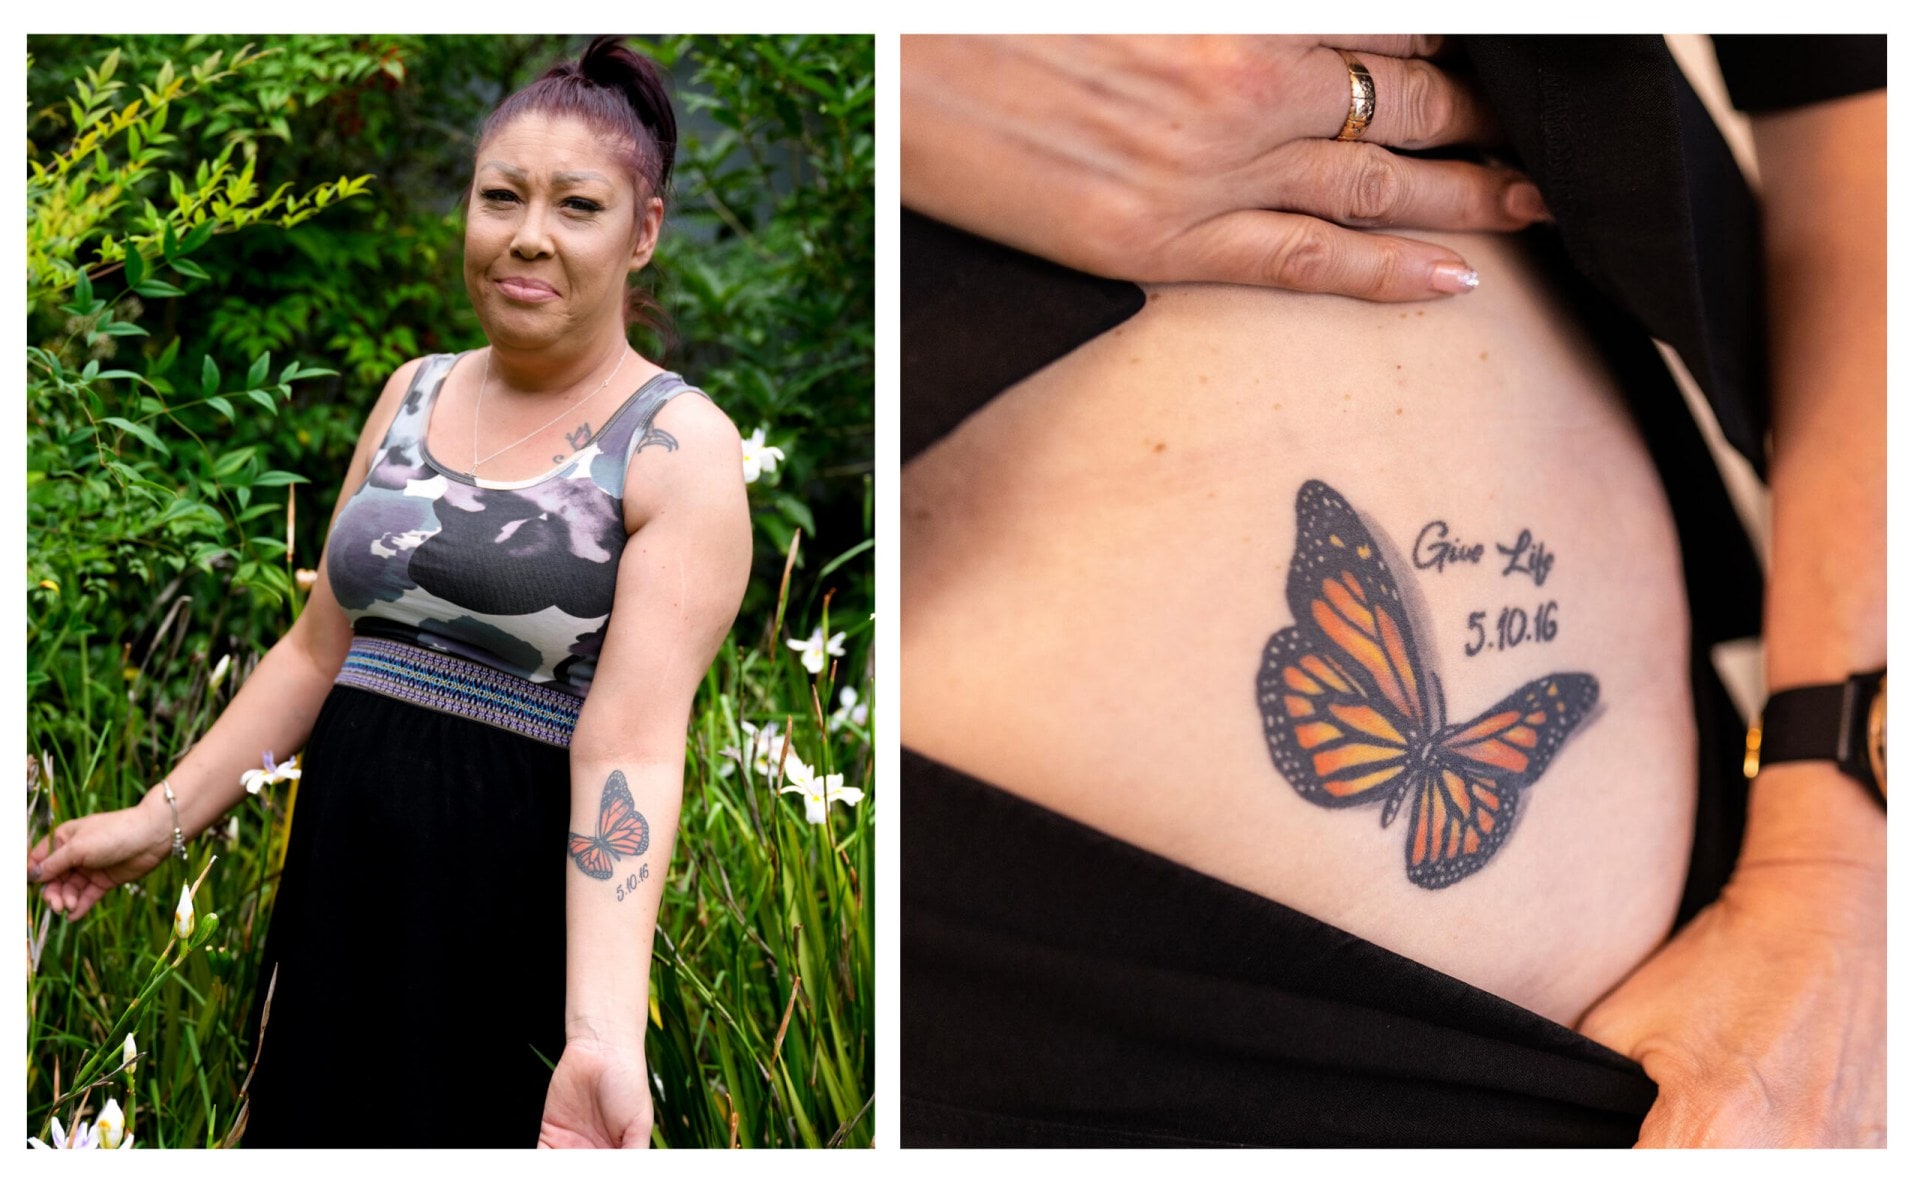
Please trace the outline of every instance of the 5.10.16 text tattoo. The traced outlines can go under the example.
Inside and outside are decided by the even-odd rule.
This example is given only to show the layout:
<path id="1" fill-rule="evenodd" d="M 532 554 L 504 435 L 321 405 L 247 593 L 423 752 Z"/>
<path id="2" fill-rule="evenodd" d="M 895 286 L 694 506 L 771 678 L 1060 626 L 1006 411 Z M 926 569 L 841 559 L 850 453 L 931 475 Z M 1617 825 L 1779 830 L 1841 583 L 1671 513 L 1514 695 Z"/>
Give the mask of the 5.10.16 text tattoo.
<path id="1" fill-rule="evenodd" d="M 615 894 L 616 902 L 622 902 L 627 896 L 637 893 L 639 883 L 646 880 L 651 876 L 648 865 L 642 864 L 637 872 L 629 873 L 622 884 L 616 885 Z"/>
<path id="2" fill-rule="evenodd" d="M 1404 853 L 1408 880 L 1425 889 L 1441 889 L 1485 867 L 1509 836 L 1517 819 L 1522 789 L 1535 783 L 1599 698 L 1598 680 L 1585 673 L 1557 673 L 1527 683 L 1469 722 L 1448 724 L 1444 691 L 1413 626 L 1397 580 L 1372 535 L 1346 500 L 1324 482 L 1308 481 L 1296 501 L 1297 535 L 1285 589 L 1293 623 L 1276 632 L 1267 643 L 1255 685 L 1271 761 L 1299 795 L 1321 807 L 1338 808 L 1379 804 L 1384 827 L 1410 798 L 1413 810 Z"/>

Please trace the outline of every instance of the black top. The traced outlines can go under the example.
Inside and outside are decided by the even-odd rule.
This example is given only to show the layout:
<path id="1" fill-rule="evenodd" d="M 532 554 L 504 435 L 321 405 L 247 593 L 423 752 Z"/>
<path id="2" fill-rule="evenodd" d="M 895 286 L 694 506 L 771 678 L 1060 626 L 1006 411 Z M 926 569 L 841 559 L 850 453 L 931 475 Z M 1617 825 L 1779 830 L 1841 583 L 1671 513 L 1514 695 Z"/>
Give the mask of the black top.
<path id="1" fill-rule="evenodd" d="M 1764 474 L 1763 439 L 1769 419 L 1764 300 L 1758 208 L 1723 137 L 1659 36 L 1462 37 L 1463 48 L 1523 170 L 1539 186 L 1559 226 L 1562 244 L 1582 277 L 1637 320 L 1646 332 L 1674 346 L 1713 407 L 1727 440 Z M 1755 110 L 1770 110 L 1885 86 L 1885 37 L 1747 36 L 1716 38 L 1716 49 L 1734 103 Z"/>
<path id="2" fill-rule="evenodd" d="M 1631 1145 L 1655 1092 L 1638 1065 L 1550 1021 L 1307 916 L 1113 839 L 906 750 L 903 754 L 903 1143 L 910 1145 Z M 1725 145 L 1658 38 L 1464 38 L 1464 54 L 1502 117 L 1520 164 L 1541 187 L 1557 222 L 1527 234 L 1614 372 L 1662 479 L 1679 530 L 1689 603 L 1701 790 L 1681 924 L 1717 895 L 1731 872 L 1745 818 L 1744 728 L 1706 656 L 1713 643 L 1759 632 L 1760 573 L 1708 451 L 1648 336 L 1672 342 L 1708 395 L 1729 439 L 1758 464 L 1767 407 L 1756 207 Z M 1130 316 L 1144 303 L 1137 287 L 1067 270 L 903 213 L 903 456 L 909 460 L 1006 387 Z M 1737 38 L 1718 43 L 1735 102 L 1763 110 L 1885 85 L 1885 38 Z"/>

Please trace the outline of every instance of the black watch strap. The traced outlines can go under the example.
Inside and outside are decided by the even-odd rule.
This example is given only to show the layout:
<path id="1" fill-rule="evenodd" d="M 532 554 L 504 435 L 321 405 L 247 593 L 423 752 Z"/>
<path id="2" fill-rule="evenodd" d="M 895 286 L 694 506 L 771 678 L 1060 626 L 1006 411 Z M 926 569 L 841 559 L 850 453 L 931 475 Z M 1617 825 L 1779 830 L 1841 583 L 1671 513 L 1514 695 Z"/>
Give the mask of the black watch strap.
<path id="1" fill-rule="evenodd" d="M 1878 790 L 1868 751 L 1868 711 L 1880 689 L 1886 675 L 1884 669 L 1855 675 L 1843 682 L 1785 689 L 1772 694 L 1763 710 L 1757 760 L 1758 767 L 1781 762 L 1812 760 L 1835 762 L 1842 770 Z"/>

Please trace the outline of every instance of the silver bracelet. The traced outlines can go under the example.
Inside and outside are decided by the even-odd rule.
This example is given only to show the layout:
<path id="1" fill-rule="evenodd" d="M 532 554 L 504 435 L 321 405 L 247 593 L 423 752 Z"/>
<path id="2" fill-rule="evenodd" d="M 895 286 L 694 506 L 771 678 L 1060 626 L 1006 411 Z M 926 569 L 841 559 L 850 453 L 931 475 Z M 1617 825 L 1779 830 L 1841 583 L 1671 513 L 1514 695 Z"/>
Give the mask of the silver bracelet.
<path id="1" fill-rule="evenodd" d="M 160 784 L 173 819 L 172 840 L 171 852 L 185 862 L 188 856 L 179 822 L 176 800 L 168 778 L 164 778 Z"/>

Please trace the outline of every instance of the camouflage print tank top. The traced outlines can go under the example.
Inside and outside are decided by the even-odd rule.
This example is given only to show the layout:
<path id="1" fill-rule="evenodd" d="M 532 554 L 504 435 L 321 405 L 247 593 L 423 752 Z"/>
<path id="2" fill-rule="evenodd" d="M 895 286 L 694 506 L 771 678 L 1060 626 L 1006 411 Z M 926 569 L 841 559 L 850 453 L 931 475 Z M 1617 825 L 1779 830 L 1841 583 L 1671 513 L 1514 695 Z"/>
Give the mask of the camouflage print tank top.
<path id="1" fill-rule="evenodd" d="M 584 448 L 541 476 L 509 484 L 476 479 L 438 463 L 426 448 L 425 434 L 437 393 L 457 356 L 442 354 L 423 361 L 365 479 L 334 522 L 325 553 L 331 589 L 360 637 L 395 640 L 460 657 L 583 698 L 592 680 L 613 603 L 618 563 L 627 539 L 622 502 L 627 469 L 660 407 L 683 391 L 701 394 L 672 372 L 658 374 L 633 393 Z"/>

